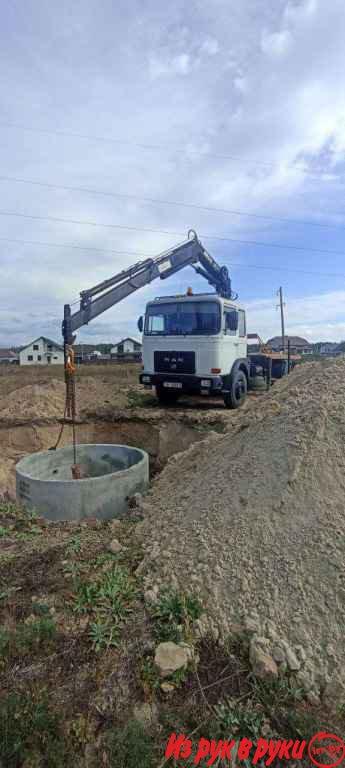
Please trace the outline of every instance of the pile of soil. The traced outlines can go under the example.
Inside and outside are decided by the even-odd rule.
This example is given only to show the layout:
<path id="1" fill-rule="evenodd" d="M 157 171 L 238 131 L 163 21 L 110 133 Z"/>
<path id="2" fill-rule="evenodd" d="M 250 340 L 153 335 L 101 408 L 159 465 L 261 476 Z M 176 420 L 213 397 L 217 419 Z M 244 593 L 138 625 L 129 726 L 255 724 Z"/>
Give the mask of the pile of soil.
<path id="1" fill-rule="evenodd" d="M 5 424 L 19 425 L 27 422 L 38 423 L 50 422 L 63 418 L 65 402 L 65 384 L 63 379 L 52 379 L 48 381 L 31 384 L 14 389 L 0 399 L 0 425 Z M 84 377 L 76 381 L 77 416 L 82 416 L 97 412 L 106 404 L 114 404 L 117 408 L 126 407 L 128 388 L 108 381 L 100 381 L 92 377 Z"/>
<path id="2" fill-rule="evenodd" d="M 62 417 L 64 412 L 65 392 L 65 385 L 63 381 L 54 379 L 42 385 L 38 384 L 29 385 L 16 389 L 1 399 L 0 404 L 0 421 L 5 422 L 17 422 L 42 420 Z"/>
<path id="3" fill-rule="evenodd" d="M 263 395 L 260 404 L 253 402 L 246 411 L 237 413 L 230 431 L 223 436 L 213 435 L 170 460 L 145 501 L 146 518 L 139 527 L 146 554 L 143 566 L 147 588 L 169 583 L 183 590 L 189 585 L 202 599 L 207 613 L 199 629 L 222 638 L 244 629 L 252 644 L 295 677 L 297 683 L 314 699 L 322 694 L 336 700 L 344 696 L 345 674 L 345 504 L 345 361 L 331 360 L 323 363 L 309 363 L 299 367 L 287 378 L 274 386 L 269 395 Z"/>

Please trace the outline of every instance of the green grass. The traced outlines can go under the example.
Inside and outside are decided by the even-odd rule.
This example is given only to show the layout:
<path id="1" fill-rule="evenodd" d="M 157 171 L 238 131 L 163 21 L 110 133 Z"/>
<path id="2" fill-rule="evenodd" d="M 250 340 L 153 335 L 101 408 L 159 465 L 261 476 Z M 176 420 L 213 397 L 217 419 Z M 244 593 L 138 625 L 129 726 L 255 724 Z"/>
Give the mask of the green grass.
<path id="1" fill-rule="evenodd" d="M 36 701 L 30 694 L 24 695 L 11 694 L 0 702 L 0 761 L 4 768 L 20 768 L 23 764 L 40 768 L 46 766 L 50 768 L 69 768 L 72 764 L 71 756 L 65 739 L 61 731 L 60 723 L 61 719 L 50 710 L 46 698 Z"/>
<path id="2" fill-rule="evenodd" d="M 158 762 L 158 756 L 154 746 L 154 741 L 141 724 L 141 723 L 135 720 L 131 720 L 123 727 L 119 727 L 111 731 L 107 739 L 106 750 L 110 768 L 157 768 Z"/>
<path id="3" fill-rule="evenodd" d="M 98 652 L 105 648 L 117 645 L 120 625 L 131 610 L 131 604 L 135 595 L 135 587 L 133 579 L 125 568 L 115 564 L 112 569 L 103 573 L 99 579 L 91 582 L 77 582 L 74 603 L 74 611 L 78 614 L 89 615 L 91 620 L 89 632 L 89 636 L 94 648 Z"/>
<path id="4" fill-rule="evenodd" d="M 129 408 L 142 408 L 156 406 L 158 405 L 158 401 L 156 397 L 150 393 L 140 392 L 136 390 L 130 390 L 127 395 L 128 405 Z"/>
<path id="5" fill-rule="evenodd" d="M 220 737 L 227 733 L 237 738 L 241 738 L 245 737 L 255 741 L 262 736 L 265 719 L 265 713 L 262 707 L 256 705 L 251 702 L 244 704 L 235 700 L 227 699 L 222 703 L 215 707 L 216 718 L 215 729 L 215 734 L 218 730 Z"/>
<path id="6" fill-rule="evenodd" d="M 42 531 L 41 527 L 35 524 L 37 514 L 34 510 L 29 511 L 12 502 L 0 501 L 0 518 L 4 525 L 0 525 L 0 539 L 7 536 L 23 542 L 37 535 L 41 535 Z"/>
<path id="7" fill-rule="evenodd" d="M 99 652 L 105 648 L 114 647 L 118 646 L 119 628 L 116 621 L 111 618 L 109 619 L 98 617 L 96 621 L 91 623 L 89 631 L 89 637 L 96 652 Z"/>
<path id="8" fill-rule="evenodd" d="M 201 617 L 202 611 L 202 607 L 200 602 L 193 594 L 182 594 L 172 590 L 165 590 L 160 595 L 157 603 L 151 608 L 151 615 L 154 622 L 154 633 L 158 641 L 162 642 L 167 641 L 180 642 L 190 638 L 194 621 Z"/>
<path id="9" fill-rule="evenodd" d="M 67 555 L 80 553 L 82 545 L 81 544 L 81 536 L 77 534 L 76 533 L 70 540 L 67 545 L 66 549 L 66 553 Z"/>
<path id="10" fill-rule="evenodd" d="M 33 522 L 37 517 L 37 512 L 34 510 L 27 510 L 21 507 L 14 502 L 8 501 L 0 501 L 0 518 L 7 518 L 12 521 L 21 521 L 27 523 Z"/>
<path id="11" fill-rule="evenodd" d="M 34 653 L 43 649 L 47 650 L 52 644 L 56 637 L 57 632 L 55 623 L 50 616 L 42 616 L 28 623 L 19 623 L 13 631 L 3 628 L 0 629 L 0 657 L 4 660 L 8 660 Z"/>
<path id="12" fill-rule="evenodd" d="M 146 693 L 150 695 L 155 691 L 159 689 L 161 680 L 160 680 L 158 672 L 152 658 L 143 658 L 141 662 L 140 671 L 140 677 L 143 688 Z"/>

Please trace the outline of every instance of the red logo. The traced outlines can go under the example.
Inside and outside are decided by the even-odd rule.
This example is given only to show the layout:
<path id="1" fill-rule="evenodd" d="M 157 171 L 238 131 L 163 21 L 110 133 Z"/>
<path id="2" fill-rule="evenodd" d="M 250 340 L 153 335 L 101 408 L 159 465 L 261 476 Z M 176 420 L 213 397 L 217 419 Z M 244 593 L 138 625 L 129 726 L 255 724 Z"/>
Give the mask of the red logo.
<path id="1" fill-rule="evenodd" d="M 345 757 L 345 742 L 339 737 L 337 735 L 325 732 L 319 732 L 313 737 L 309 743 L 308 750 L 309 756 L 314 765 L 318 768 L 335 768 L 341 764 Z"/>

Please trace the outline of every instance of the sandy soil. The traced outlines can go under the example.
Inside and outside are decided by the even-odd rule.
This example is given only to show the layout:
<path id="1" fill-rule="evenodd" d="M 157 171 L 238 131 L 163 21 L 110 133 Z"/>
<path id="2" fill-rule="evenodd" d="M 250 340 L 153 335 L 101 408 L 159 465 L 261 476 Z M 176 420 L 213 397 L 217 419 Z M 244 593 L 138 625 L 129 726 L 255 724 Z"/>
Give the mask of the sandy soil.
<path id="1" fill-rule="evenodd" d="M 260 408 L 253 406 L 246 412 L 238 412 L 232 424 L 232 430 L 223 436 L 214 436 L 170 461 L 146 499 L 146 518 L 140 527 L 146 553 L 147 586 L 166 581 L 180 584 L 191 583 L 205 602 L 210 619 L 207 628 L 224 638 L 238 626 L 249 629 L 267 652 L 274 653 L 274 646 L 279 646 L 281 663 L 288 664 L 302 685 L 318 695 L 327 689 L 344 701 L 345 689 L 345 648 L 344 637 L 345 615 L 345 528 L 344 505 L 345 479 L 345 417 L 344 413 L 345 363 L 341 360 L 306 364 L 273 388 L 269 396 L 263 397 Z"/>

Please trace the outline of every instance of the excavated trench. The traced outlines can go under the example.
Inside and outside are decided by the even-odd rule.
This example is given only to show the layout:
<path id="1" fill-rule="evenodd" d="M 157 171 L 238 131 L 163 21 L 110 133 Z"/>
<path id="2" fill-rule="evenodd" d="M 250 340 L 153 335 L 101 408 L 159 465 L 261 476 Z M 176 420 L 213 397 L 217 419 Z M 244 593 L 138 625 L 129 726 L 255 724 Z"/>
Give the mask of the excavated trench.
<path id="1" fill-rule="evenodd" d="M 161 471 L 170 457 L 177 453 L 187 449 L 191 444 L 204 439 L 208 431 L 212 429 L 221 430 L 223 425 L 217 423 L 208 425 L 207 431 L 199 425 L 193 426 L 176 420 L 150 422 L 146 420 L 128 419 L 112 422 L 99 419 L 94 419 L 77 425 L 77 439 L 79 444 L 123 444 L 143 449 L 149 454 L 151 479 Z M 1 426 L 0 431 L 0 494 L 8 493 L 13 497 L 15 490 L 15 466 L 18 461 L 29 454 L 50 449 L 55 446 L 61 425 L 57 422 L 46 424 L 35 424 L 31 423 L 15 426 Z M 72 436 L 70 425 L 65 425 L 59 448 L 71 444 Z"/>

